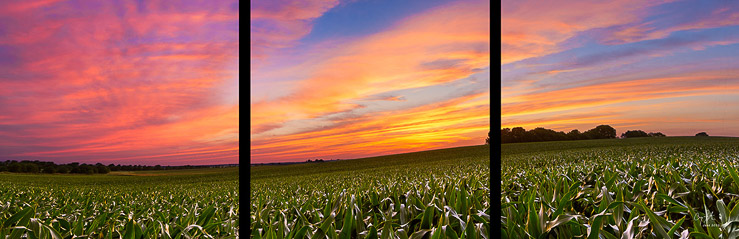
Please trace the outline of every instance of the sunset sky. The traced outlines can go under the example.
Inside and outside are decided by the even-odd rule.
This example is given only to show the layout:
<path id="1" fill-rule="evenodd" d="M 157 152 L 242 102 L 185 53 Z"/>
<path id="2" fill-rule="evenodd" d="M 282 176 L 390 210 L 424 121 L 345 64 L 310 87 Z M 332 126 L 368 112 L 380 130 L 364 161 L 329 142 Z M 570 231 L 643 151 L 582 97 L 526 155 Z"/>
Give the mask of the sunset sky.
<path id="1" fill-rule="evenodd" d="M 3 2 L 0 8 L 0 160 L 37 160 L 61 163 L 78 162 L 82 163 L 168 165 L 238 163 L 239 141 L 239 90 L 239 44 L 239 1 L 154 1 L 42 0 L 12 0 Z"/>
<path id="2" fill-rule="evenodd" d="M 250 124 L 250 157 L 252 163 L 302 161 L 310 159 L 345 159 L 459 146 L 483 144 L 490 127 L 490 1 L 388 0 L 340 0 L 276 1 L 258 0 L 251 3 Z"/>
<path id="3" fill-rule="evenodd" d="M 739 136 L 739 1 L 563 1 L 503 0 L 502 4 L 501 87 L 502 127 L 523 127 L 527 129 L 542 127 L 568 132 L 573 129 L 584 131 L 601 124 L 613 125 L 619 135 L 625 131 L 639 129 L 648 132 L 662 132 L 668 136 L 693 135 L 704 130 L 711 136 Z"/>

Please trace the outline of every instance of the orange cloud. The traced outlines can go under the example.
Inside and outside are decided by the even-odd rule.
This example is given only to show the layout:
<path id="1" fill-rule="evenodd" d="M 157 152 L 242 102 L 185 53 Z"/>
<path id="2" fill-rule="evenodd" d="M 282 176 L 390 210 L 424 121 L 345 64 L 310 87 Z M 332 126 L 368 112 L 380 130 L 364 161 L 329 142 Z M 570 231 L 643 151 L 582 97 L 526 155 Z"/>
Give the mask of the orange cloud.
<path id="1" fill-rule="evenodd" d="M 329 113 L 349 110 L 358 107 L 350 101 L 389 91 L 429 86 L 464 78 L 489 65 L 489 13 L 488 8 L 480 6 L 480 2 L 472 3 L 457 3 L 445 6 L 411 17 L 383 32 L 375 34 L 340 47 L 333 56 L 316 64 L 309 79 L 295 82 L 295 91 L 288 95 L 274 100 L 252 102 L 251 130 L 252 134 L 266 124 L 273 124 L 293 120 L 308 119 Z M 454 59 L 456 64 L 444 67 L 429 68 L 428 63 L 432 61 Z"/>
<path id="2" fill-rule="evenodd" d="M 333 127 L 312 131 L 263 139 L 251 139 L 251 157 L 253 162 L 296 160 L 300 161 L 315 157 L 330 158 L 348 158 L 441 148 L 477 144 L 482 144 L 489 128 L 489 93 L 479 93 L 405 110 L 382 112 L 372 115 L 366 115 L 360 118 L 347 120 Z"/>
<path id="3" fill-rule="evenodd" d="M 731 90 L 739 89 L 739 85 L 735 84 L 727 85 L 722 85 L 724 80 L 737 73 L 733 70 L 713 72 L 698 72 L 687 76 L 656 78 L 625 81 L 603 83 L 544 92 L 524 94 L 519 96 L 520 102 L 503 104 L 501 109 L 503 117 L 561 111 L 580 108 L 651 99 L 670 98 L 685 96 L 716 94 L 722 92 L 731 92 Z"/>

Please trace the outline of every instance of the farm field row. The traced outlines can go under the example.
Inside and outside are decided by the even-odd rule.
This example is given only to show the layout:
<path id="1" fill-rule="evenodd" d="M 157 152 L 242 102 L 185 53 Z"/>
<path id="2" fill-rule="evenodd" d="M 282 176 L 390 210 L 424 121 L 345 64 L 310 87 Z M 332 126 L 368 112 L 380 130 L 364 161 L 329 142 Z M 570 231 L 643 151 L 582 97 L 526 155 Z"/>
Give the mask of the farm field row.
<path id="1" fill-rule="evenodd" d="M 739 178 L 736 171 L 739 164 L 739 139 L 716 137 L 668 137 L 664 138 L 641 138 L 509 144 L 502 145 L 501 221 L 503 238 L 735 238 L 739 237 Z"/>
<path id="2" fill-rule="evenodd" d="M 489 184 L 490 174 L 489 162 L 490 146 L 484 145 L 418 152 L 352 160 L 286 165 L 252 166 L 250 188 L 251 228 L 252 238 L 404 238 L 486 238 L 490 230 Z"/>
<path id="3" fill-rule="evenodd" d="M 173 170 L 149 172 L 152 176 L 92 175 L 60 175 L 0 173 L 0 238 L 203 238 L 238 238 L 239 222 L 239 192 L 239 167 L 226 168 L 186 170 Z"/>

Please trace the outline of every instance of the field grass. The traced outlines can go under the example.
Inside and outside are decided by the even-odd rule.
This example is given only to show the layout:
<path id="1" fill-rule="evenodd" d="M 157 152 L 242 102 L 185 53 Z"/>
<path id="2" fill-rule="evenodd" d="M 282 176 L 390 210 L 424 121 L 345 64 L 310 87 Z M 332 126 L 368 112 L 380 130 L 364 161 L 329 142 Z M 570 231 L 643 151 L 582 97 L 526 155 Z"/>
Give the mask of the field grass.
<path id="1" fill-rule="evenodd" d="M 134 171 L 114 171 L 109 173 L 108 175 L 136 176 L 163 176 L 186 175 L 199 175 L 203 174 L 208 175 L 217 174 L 227 172 L 229 172 L 236 169 L 234 168 L 229 169 L 219 168 L 198 168 L 196 169 L 189 169 L 167 170 L 156 170 Z"/>
<path id="2" fill-rule="evenodd" d="M 501 237 L 506 238 L 739 238 L 739 176 L 736 169 L 739 164 L 739 138 L 715 137 L 668 137 L 664 138 L 643 138 L 508 144 L 502 145 L 501 164 L 501 194 L 502 226 Z"/>
<path id="3" fill-rule="evenodd" d="M 225 168 L 134 172 L 123 175 L 61 175 L 0 173 L 0 238 L 238 238 L 239 221 L 238 210 L 239 167 Z M 150 176 L 141 176 L 136 174 L 145 174 Z"/>
<path id="4" fill-rule="evenodd" d="M 303 164 L 251 166 L 250 226 L 253 238 L 452 238 L 487 238 L 489 230 L 489 212 L 490 147 L 482 145 L 350 160 Z"/>

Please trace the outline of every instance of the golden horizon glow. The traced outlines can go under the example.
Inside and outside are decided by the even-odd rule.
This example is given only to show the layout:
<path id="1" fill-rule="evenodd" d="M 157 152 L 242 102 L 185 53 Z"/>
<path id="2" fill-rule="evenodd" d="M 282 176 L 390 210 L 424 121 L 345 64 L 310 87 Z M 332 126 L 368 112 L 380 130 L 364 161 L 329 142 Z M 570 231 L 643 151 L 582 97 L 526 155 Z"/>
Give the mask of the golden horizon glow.
<path id="1" fill-rule="evenodd" d="M 332 30 L 330 37 L 319 34 L 288 34 L 280 41 L 282 46 L 305 45 L 309 47 L 299 49 L 280 47 L 265 43 L 251 46 L 262 53 L 257 57 L 252 56 L 251 145 L 251 163 L 287 161 L 301 161 L 318 158 L 354 158 L 448 147 L 483 144 L 489 128 L 489 3 L 482 1 L 451 1 L 421 10 L 408 7 L 387 27 L 379 27 L 372 33 L 353 33 L 348 30 Z M 334 2 L 315 1 L 310 9 L 321 13 L 304 14 L 313 17 L 316 29 L 336 18 L 323 15 L 327 4 L 333 6 Z M 348 2 L 331 11 L 352 11 L 353 3 Z M 335 23 L 361 28 L 364 21 Z M 283 21 L 290 25 L 292 20 L 273 16 L 269 21 Z M 269 9 L 290 8 L 281 3 L 275 3 Z M 394 5 L 390 2 L 377 2 L 381 5 Z"/>

